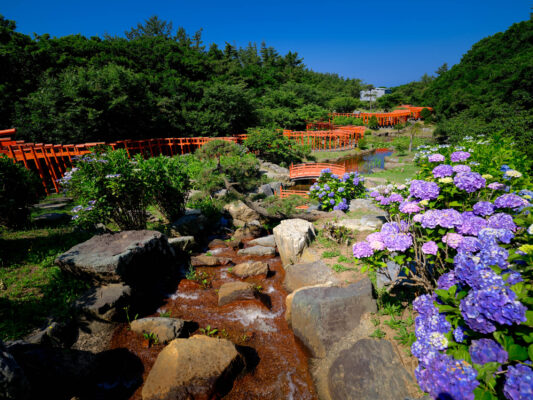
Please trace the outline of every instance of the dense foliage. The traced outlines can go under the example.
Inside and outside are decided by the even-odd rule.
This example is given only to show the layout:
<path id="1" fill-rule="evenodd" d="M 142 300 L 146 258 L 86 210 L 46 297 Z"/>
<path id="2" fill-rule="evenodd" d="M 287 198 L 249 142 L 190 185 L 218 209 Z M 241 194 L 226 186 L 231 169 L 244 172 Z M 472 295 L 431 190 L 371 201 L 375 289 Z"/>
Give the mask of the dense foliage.
<path id="1" fill-rule="evenodd" d="M 248 149 L 256 154 L 263 160 L 286 166 L 303 161 L 305 159 L 310 157 L 311 151 L 310 146 L 303 146 L 283 135 L 282 131 L 273 129 L 253 129 L 248 132 L 248 136 L 244 144 Z"/>
<path id="2" fill-rule="evenodd" d="M 21 164 L 14 164 L 12 160 L 3 155 L 0 155 L 0 226 L 15 227 L 19 227 L 24 225 L 29 222 L 30 208 L 33 204 L 37 203 L 44 191 L 41 183 L 38 178 L 32 171 L 28 170 Z"/>
<path id="3" fill-rule="evenodd" d="M 341 177 L 331 173 L 331 169 L 327 168 L 322 170 L 317 182 L 310 187 L 309 196 L 312 199 L 318 201 L 320 209 L 327 211 L 336 210 L 344 211 L 348 210 L 350 200 L 361 197 L 365 194 L 364 181 L 364 177 L 360 176 L 357 172 L 346 173 Z"/>
<path id="4" fill-rule="evenodd" d="M 508 30 L 483 39 L 474 45 L 463 57 L 460 63 L 447 70 L 437 71 L 437 78 L 425 76 L 418 82 L 414 82 L 394 88 L 391 94 L 378 99 L 382 107 L 406 103 L 433 106 L 437 112 L 438 128 L 436 134 L 443 140 L 459 141 L 463 136 L 485 134 L 501 131 L 514 138 L 529 157 L 533 155 L 533 19 L 512 25 Z"/>
<path id="5" fill-rule="evenodd" d="M 214 44 L 205 48 L 199 31 L 191 37 L 181 28 L 174 32 L 171 24 L 153 17 L 127 32 L 125 37 L 87 37 L 76 35 L 54 38 L 47 34 L 33 37 L 16 32 L 16 23 L 0 16 L 0 69 L 5 72 L 0 76 L 0 127 L 18 127 L 20 138 L 38 142 L 62 142 L 105 141 L 129 138 L 201 136 L 226 136 L 245 132 L 247 128 L 256 126 L 304 129 L 306 120 L 325 119 L 332 109 L 353 111 L 361 88 L 360 80 L 342 78 L 334 74 L 316 73 L 306 68 L 298 54 L 291 52 L 281 56 L 273 47 L 251 44 L 245 48 L 237 48 L 228 43 L 223 50 Z"/>
<path id="6" fill-rule="evenodd" d="M 420 361 L 415 373 L 420 387 L 435 399 L 505 399 L 514 400 L 530 398 L 533 393 L 533 370 L 530 363 L 533 359 L 533 300 L 531 296 L 533 272 L 533 226 L 532 205 L 533 195 L 531 178 L 527 173 L 531 163 L 505 138 L 498 136 L 488 139 L 466 138 L 460 146 L 423 146 L 417 157 L 421 170 L 416 179 L 404 185 L 382 187 L 370 194 L 380 205 L 389 211 L 391 222 L 384 225 L 380 232 L 370 234 L 365 240 L 354 245 L 354 256 L 365 260 L 367 267 L 379 269 L 387 268 L 386 260 L 394 260 L 401 268 L 401 272 L 393 281 L 392 287 L 402 284 L 402 288 L 417 286 L 429 293 L 416 299 L 413 306 L 418 315 L 416 319 L 416 339 L 410 351 Z"/>
<path id="7" fill-rule="evenodd" d="M 140 155 L 130 160 L 125 150 L 103 152 L 100 151 L 83 156 L 75 162 L 75 166 L 61 179 L 61 183 L 78 204 L 73 210 L 73 219 L 78 225 L 88 226 L 98 223 L 114 223 L 122 230 L 146 228 L 147 218 L 147 206 L 154 205 L 170 222 L 182 215 L 189 186 L 189 179 L 184 167 L 178 158 L 160 156 L 145 160 Z"/>

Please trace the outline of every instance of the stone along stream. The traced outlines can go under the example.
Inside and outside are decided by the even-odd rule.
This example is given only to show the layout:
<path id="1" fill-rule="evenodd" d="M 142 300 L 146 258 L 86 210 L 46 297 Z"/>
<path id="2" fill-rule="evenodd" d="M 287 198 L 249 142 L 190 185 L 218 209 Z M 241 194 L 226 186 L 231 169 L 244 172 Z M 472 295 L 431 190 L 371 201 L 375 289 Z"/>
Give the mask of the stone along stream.
<path id="1" fill-rule="evenodd" d="M 285 273 L 279 256 L 245 256 L 237 254 L 237 250 L 229 247 L 222 240 L 210 245 L 209 255 L 231 259 L 231 263 L 223 266 L 205 267 L 196 267 L 198 274 L 206 273 L 209 277 L 206 285 L 186 279 L 180 281 L 177 291 L 167 297 L 158 312 L 170 314 L 174 318 L 197 322 L 199 328 L 217 329 L 215 336 L 228 339 L 237 345 L 241 346 L 252 355 L 246 372 L 237 377 L 231 390 L 225 395 L 224 399 L 246 400 L 255 399 L 273 400 L 286 399 L 310 400 L 317 398 L 308 366 L 309 357 L 304 346 L 297 341 L 284 318 L 286 292 L 283 287 Z M 142 362 L 144 367 L 143 380 L 145 381 L 158 355 L 166 345 L 160 343 L 147 348 L 143 336 L 130 330 L 128 324 L 124 324 L 115 331 L 112 341 L 112 348 L 126 348 L 137 356 Z M 256 286 L 256 299 L 235 301 L 219 307 L 218 289 L 225 283 L 243 280 Z M 250 261 L 268 262 L 270 273 L 241 279 L 231 273 L 232 265 Z M 132 399 L 141 399 L 142 385 L 133 394 Z M 199 334 L 199 329 L 190 335 Z M 244 248 L 251 247 L 245 243 Z"/>

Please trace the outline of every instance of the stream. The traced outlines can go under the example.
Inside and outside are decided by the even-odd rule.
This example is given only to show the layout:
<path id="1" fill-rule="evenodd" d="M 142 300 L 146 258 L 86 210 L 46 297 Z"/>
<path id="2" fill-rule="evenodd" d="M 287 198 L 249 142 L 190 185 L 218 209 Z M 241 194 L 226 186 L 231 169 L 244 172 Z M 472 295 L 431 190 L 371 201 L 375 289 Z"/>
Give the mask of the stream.
<path id="1" fill-rule="evenodd" d="M 236 301 L 223 306 L 218 306 L 218 296 L 216 290 L 224 283 L 240 280 L 229 272 L 230 266 L 210 267 L 197 267 L 196 271 L 209 273 L 212 288 L 204 289 L 197 282 L 184 279 L 180 281 L 177 291 L 168 296 L 158 312 L 170 312 L 171 317 L 194 321 L 202 328 L 209 327 L 218 329 L 217 337 L 226 338 L 238 345 L 250 347 L 256 351 L 259 359 L 253 371 L 243 374 L 236 379 L 232 389 L 223 399 L 242 400 L 258 399 L 269 400 L 291 399 L 298 400 L 311 400 L 317 398 L 308 366 L 309 357 L 304 346 L 297 341 L 284 318 L 286 292 L 282 286 L 285 274 L 279 257 L 238 256 L 236 250 L 221 245 L 210 248 L 211 255 L 231 258 L 234 265 L 251 260 L 268 262 L 271 271 L 268 276 L 262 275 L 246 278 L 245 281 L 261 287 L 261 296 L 269 301 L 252 300 Z M 148 348 L 143 345 L 143 337 L 129 330 L 126 323 L 116 329 L 112 341 L 112 348 L 126 348 L 138 357 L 144 365 L 143 382 L 145 380 L 159 353 L 165 347 L 161 343 Z M 133 394 L 132 399 L 141 400 L 142 385 Z"/>

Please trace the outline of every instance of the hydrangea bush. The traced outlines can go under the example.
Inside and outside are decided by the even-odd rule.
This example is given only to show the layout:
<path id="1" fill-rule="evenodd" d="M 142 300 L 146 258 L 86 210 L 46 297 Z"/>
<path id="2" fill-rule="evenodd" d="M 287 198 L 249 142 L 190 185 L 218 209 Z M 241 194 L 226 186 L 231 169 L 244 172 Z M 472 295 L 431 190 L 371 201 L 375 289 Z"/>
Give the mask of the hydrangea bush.
<path id="1" fill-rule="evenodd" d="M 512 149 L 500 149 L 500 143 L 484 139 L 468 141 L 460 147 L 445 146 L 425 147 L 416 157 L 421 169 L 416 179 L 403 185 L 381 187 L 369 194 L 378 204 L 389 212 L 390 220 L 380 231 L 368 235 L 365 241 L 354 244 L 353 256 L 366 260 L 366 268 L 384 268 L 387 260 L 393 259 L 403 267 L 403 274 L 391 286 L 415 286 L 427 292 L 414 301 L 413 308 L 418 314 L 415 321 L 416 342 L 412 346 L 412 354 L 420 361 L 415 373 L 419 386 L 434 399 L 503 399 L 516 400 L 533 398 L 533 318 L 532 305 L 533 228 L 531 179 L 528 174 L 530 163 Z M 506 164 L 494 166 L 494 158 Z M 500 151 L 504 154 L 488 155 Z"/>
<path id="2" fill-rule="evenodd" d="M 310 198 L 318 201 L 321 209 L 326 211 L 337 210 L 346 211 L 349 207 L 349 200 L 365 196 L 364 178 L 356 172 L 346 173 L 341 177 L 331 173 L 331 170 L 328 168 L 321 171 L 321 175 L 316 183 L 310 187 L 309 194 Z"/>

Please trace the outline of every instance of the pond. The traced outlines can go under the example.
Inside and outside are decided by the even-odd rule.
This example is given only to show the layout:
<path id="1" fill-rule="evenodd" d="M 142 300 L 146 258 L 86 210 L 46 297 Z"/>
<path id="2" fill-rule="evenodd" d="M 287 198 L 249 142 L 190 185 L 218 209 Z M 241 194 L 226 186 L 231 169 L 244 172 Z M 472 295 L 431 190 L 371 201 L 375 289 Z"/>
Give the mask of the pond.
<path id="1" fill-rule="evenodd" d="M 357 153 L 335 161 L 331 163 L 342 165 L 344 166 L 347 172 L 357 171 L 361 174 L 367 175 L 372 173 L 372 168 L 384 168 L 386 157 L 392 155 L 392 150 L 386 149 L 376 149 L 369 153 L 361 154 Z M 295 186 L 291 187 L 292 190 L 308 190 L 315 180 L 299 180 Z"/>

